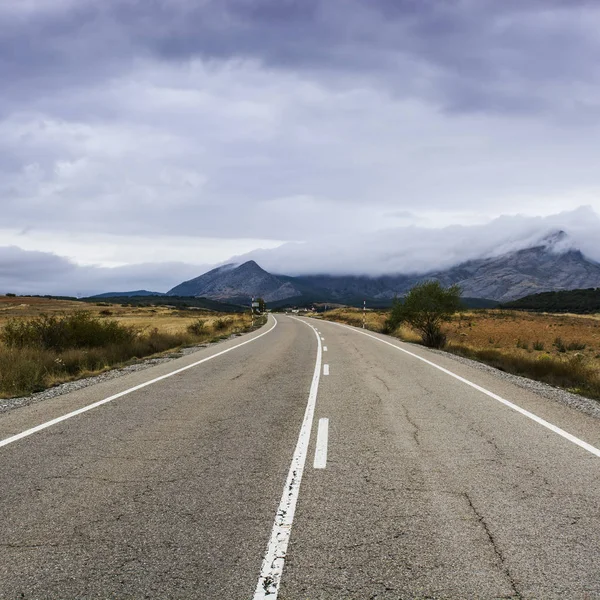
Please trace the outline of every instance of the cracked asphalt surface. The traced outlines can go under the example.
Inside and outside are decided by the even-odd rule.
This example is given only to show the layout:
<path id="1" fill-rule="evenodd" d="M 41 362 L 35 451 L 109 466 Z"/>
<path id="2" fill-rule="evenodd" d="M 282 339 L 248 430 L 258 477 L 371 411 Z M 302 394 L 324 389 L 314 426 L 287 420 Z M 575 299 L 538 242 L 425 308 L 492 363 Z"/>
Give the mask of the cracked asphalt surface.
<path id="1" fill-rule="evenodd" d="M 321 378 L 312 435 L 279 596 L 281 600 L 442 598 L 600 598 L 600 459 L 485 395 L 411 357 L 333 323 L 311 321 L 325 336 L 323 362 L 330 364 L 330 375 Z M 279 326 L 256 341 L 0 449 L 0 598 L 52 599 L 85 598 L 252 598 L 305 409 L 317 352 L 315 334 L 305 325 L 278 314 Z M 241 337 L 168 363 L 29 406 L 19 407 L 0 416 L 1 439 L 240 343 Z M 600 443 L 600 420 L 425 349 L 409 349 L 506 398 L 597 447 Z M 330 418 L 328 461 L 325 470 L 312 469 L 318 418 Z"/>

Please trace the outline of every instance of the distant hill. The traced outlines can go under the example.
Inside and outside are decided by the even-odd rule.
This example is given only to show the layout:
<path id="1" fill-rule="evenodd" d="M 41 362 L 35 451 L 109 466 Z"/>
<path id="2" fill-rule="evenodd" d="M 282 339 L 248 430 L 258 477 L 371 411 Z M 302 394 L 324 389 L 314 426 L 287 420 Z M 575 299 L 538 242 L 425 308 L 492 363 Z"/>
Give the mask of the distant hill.
<path id="1" fill-rule="evenodd" d="M 109 292 L 91 296 L 91 298 L 101 299 L 106 298 L 115 298 L 132 297 L 155 296 L 164 296 L 165 294 L 159 292 L 155 292 L 146 290 L 135 290 L 137 291 L 121 292 Z"/>
<path id="2" fill-rule="evenodd" d="M 214 269 L 196 278 L 178 285 L 168 292 L 169 295 L 200 296 L 247 305 L 251 297 L 263 297 L 271 307 L 298 305 L 304 306 L 312 302 L 327 302 L 360 306 L 365 299 L 370 306 L 389 306 L 394 298 L 403 296 L 415 284 L 425 280 L 438 280 L 445 286 L 458 284 L 471 305 L 476 298 L 482 306 L 489 302 L 508 302 L 530 294 L 539 292 L 596 287 L 600 287 L 600 265 L 584 256 L 579 250 L 573 248 L 565 232 L 557 231 L 541 239 L 536 246 L 496 256 L 468 261 L 446 270 L 417 274 L 398 274 L 377 276 L 314 274 L 293 277 L 285 275 L 269 273 L 252 260 L 239 265 L 230 264 Z"/>
<path id="3" fill-rule="evenodd" d="M 550 292 L 545 292 L 526 296 L 517 300 L 500 305 L 504 308 L 527 310 L 543 312 L 555 312 L 559 313 L 564 312 L 580 314 L 600 313 L 600 288 L 589 288 L 564 291 Z"/>
<path id="4" fill-rule="evenodd" d="M 316 306 L 318 311 L 325 310 L 325 306 L 336 307 L 347 305 L 362 308 L 364 300 L 368 309 L 386 309 L 392 306 L 394 299 L 380 299 L 366 298 L 362 299 L 354 298 L 348 298 L 343 302 L 339 303 L 306 296 L 302 296 L 269 303 L 268 308 L 276 309 L 293 308 L 309 308 Z M 464 307 L 472 309 L 485 308 L 495 308 L 499 306 L 498 302 L 493 300 L 478 298 L 461 297 L 461 301 Z"/>
<path id="5" fill-rule="evenodd" d="M 193 296 L 203 296 L 218 300 L 225 299 L 232 301 L 249 301 L 251 297 L 261 297 L 267 302 L 276 301 L 291 297 L 302 295 L 301 291 L 295 287 L 289 280 L 291 278 L 280 278 L 262 269 L 256 262 L 251 260 L 240 265 L 230 264 L 219 267 L 191 280 L 184 282 L 170 290 L 166 295 Z"/>

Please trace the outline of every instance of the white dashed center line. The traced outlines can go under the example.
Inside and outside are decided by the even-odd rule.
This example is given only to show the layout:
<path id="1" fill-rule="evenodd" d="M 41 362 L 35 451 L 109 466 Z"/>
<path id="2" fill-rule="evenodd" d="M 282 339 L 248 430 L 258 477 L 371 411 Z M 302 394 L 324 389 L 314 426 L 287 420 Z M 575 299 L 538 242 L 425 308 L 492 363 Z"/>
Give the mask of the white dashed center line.
<path id="1" fill-rule="evenodd" d="M 319 419 L 317 438 L 314 461 L 313 465 L 315 469 L 325 469 L 327 460 L 328 440 L 328 417 Z"/>

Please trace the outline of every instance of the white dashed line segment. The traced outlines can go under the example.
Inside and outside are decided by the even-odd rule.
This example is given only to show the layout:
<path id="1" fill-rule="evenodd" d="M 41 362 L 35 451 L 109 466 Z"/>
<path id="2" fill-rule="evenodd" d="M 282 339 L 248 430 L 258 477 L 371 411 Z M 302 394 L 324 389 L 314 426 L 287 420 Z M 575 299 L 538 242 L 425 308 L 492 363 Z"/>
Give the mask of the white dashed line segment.
<path id="1" fill-rule="evenodd" d="M 326 469 L 328 446 L 328 428 L 329 422 L 328 418 L 321 418 L 319 420 L 316 445 L 313 467 L 316 469 Z"/>

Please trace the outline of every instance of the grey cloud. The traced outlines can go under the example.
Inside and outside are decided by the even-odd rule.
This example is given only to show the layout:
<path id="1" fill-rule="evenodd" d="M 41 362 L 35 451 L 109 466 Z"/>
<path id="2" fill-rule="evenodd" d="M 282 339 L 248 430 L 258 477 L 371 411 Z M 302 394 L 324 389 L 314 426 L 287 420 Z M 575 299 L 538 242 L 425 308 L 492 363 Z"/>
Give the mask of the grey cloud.
<path id="1" fill-rule="evenodd" d="M 545 0 L 454 0 L 447 2 L 428 0 L 204 0 L 30 0 L 0 4 L 0 80 L 4 83 L 0 101 L 0 229 L 106 233 L 144 236 L 147 246 L 161 244 L 161 236 L 302 240 L 322 248 L 325 236 L 351 239 L 364 233 L 369 243 L 386 247 L 376 265 L 395 265 L 394 234 L 376 233 L 412 213 L 413 222 L 422 225 L 465 218 L 480 222 L 504 212 L 552 213 L 587 202 L 599 209 L 597 165 L 597 117 L 600 5 L 596 2 Z M 361 261 L 335 247 L 340 269 Z"/>
<path id="2" fill-rule="evenodd" d="M 447 268 L 472 259 L 495 256 L 536 245 L 546 236 L 562 229 L 568 234 L 568 247 L 579 249 L 590 259 L 600 263 L 600 249 L 596 241 L 600 238 L 600 217 L 589 207 L 581 207 L 576 210 L 545 217 L 506 216 L 500 217 L 484 225 L 474 226 L 455 225 L 443 228 L 399 227 L 375 233 L 353 236 L 351 243 L 343 235 L 306 243 L 286 244 L 275 249 L 255 251 L 234 259 L 238 263 L 252 258 L 269 271 L 293 275 L 323 273 L 373 275 L 396 273 L 420 273 Z"/>
<path id="3" fill-rule="evenodd" d="M 15 246 L 0 247 L 0 281 L 7 282 L 9 288 L 11 283 L 18 285 L 41 281 L 46 282 L 50 281 L 55 277 L 68 277 L 77 267 L 67 259 L 50 253 L 31 251 L 25 251 Z"/>
<path id="4" fill-rule="evenodd" d="M 374 233 L 353 236 L 351 240 L 341 235 L 304 243 L 289 243 L 272 250 L 258 250 L 226 261 L 240 262 L 252 259 L 271 272 L 292 275 L 321 273 L 374 275 L 396 273 L 426 272 L 450 267 L 470 259 L 499 255 L 538 244 L 547 235 L 558 230 L 566 230 L 569 242 L 561 249 L 578 248 L 589 258 L 600 263 L 600 249 L 597 242 L 600 236 L 600 218 L 590 207 L 582 207 L 576 210 L 545 217 L 504 216 L 480 226 L 452 226 L 440 228 L 398 227 Z M 182 263 L 134 264 L 125 267 L 109 268 L 78 266 L 68 259 L 44 252 L 27 252 L 15 247 L 0 247 L 0 293 L 7 292 L 45 294 L 89 295 L 102 292 L 141 289 L 164 292 L 179 283 L 199 275 L 215 265 L 194 265 Z"/>
<path id="5" fill-rule="evenodd" d="M 203 271 L 203 266 L 175 263 L 141 264 L 110 268 L 91 266 L 79 266 L 67 258 L 44 252 L 22 250 L 17 247 L 0 247 L 0 293 L 74 295 L 83 296 L 110 291 L 127 291 L 139 289 L 149 289 L 153 291 L 166 291 L 175 285 L 194 276 Z"/>
<path id="6" fill-rule="evenodd" d="M 169 61 L 184 61 L 194 57 L 217 60 L 256 59 L 273 68 L 302 70 L 324 82 L 343 82 L 350 86 L 372 81 L 402 96 L 423 98 L 446 109 L 455 111 L 530 112 L 549 106 L 572 112 L 574 105 L 587 106 L 590 96 L 573 88 L 570 103 L 555 94 L 554 86 L 576 85 L 582 81 L 599 85 L 596 65 L 600 55 L 600 43 L 595 33 L 600 21 L 600 6 L 592 2 L 466 0 L 447 2 L 428 0 L 377 0 L 372 2 L 299 0 L 124 1 L 88 2 L 66 3 L 62 10 L 29 12 L 27 16 L 4 14 L 5 26 L 0 25 L 0 54 L 8 58 L 0 63 L 0 76 L 11 79 L 12 94 L 83 85 L 128 71 L 135 60 L 148 55 Z"/>

